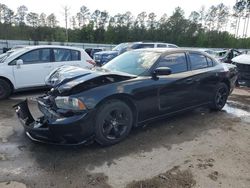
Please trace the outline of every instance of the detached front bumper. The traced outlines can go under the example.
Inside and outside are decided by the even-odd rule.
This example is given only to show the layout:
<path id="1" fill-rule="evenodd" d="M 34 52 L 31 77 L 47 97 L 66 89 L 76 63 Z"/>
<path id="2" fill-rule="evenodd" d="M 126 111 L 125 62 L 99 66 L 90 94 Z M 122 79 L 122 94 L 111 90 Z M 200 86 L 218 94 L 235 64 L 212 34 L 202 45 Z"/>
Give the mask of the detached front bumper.
<path id="1" fill-rule="evenodd" d="M 44 143 L 63 145 L 77 145 L 86 143 L 92 140 L 94 134 L 94 130 L 92 122 L 92 117 L 91 113 L 87 113 L 79 114 L 67 117 L 60 116 L 56 117 L 50 110 L 41 104 L 39 104 L 39 108 L 44 115 L 36 120 L 32 116 L 28 106 L 27 99 L 13 106 L 15 107 L 18 118 L 23 126 L 27 136 L 32 140 Z"/>

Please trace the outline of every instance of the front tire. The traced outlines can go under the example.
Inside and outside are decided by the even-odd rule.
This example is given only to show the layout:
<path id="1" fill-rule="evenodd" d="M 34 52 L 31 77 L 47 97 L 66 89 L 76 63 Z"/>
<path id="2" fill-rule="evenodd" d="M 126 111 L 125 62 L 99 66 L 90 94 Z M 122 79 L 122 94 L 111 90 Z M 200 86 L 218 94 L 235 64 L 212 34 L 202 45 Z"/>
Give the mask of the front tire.
<path id="1" fill-rule="evenodd" d="M 2 79 L 0 79 L 0 100 L 4 99 L 9 97 L 12 91 L 11 86 L 8 82 Z"/>
<path id="2" fill-rule="evenodd" d="M 212 104 L 211 102 L 210 109 L 213 110 L 218 111 L 222 110 L 222 109 L 225 105 L 228 97 L 229 95 L 229 90 L 228 86 L 224 83 L 219 83 L 216 88 L 215 91 L 214 95 L 212 99 Z"/>
<path id="3" fill-rule="evenodd" d="M 106 146 L 115 144 L 121 141 L 126 138 L 130 131 L 132 127 L 133 123 L 133 115 L 131 110 L 129 106 L 125 103 L 119 100 L 109 100 L 99 107 L 96 114 L 95 123 L 95 129 L 96 141 L 100 144 Z"/>

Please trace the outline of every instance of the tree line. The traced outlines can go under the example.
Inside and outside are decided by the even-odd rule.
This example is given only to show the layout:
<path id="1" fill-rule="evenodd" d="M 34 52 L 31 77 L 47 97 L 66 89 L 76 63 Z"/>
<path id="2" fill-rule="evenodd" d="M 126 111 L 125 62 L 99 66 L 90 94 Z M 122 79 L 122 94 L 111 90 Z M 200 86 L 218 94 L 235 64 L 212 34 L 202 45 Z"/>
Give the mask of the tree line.
<path id="1" fill-rule="evenodd" d="M 207 9 L 203 7 L 199 10 L 191 12 L 190 16 L 187 19 L 183 10 L 179 6 L 174 10 L 172 15 L 163 14 L 160 18 L 153 12 L 142 12 L 135 16 L 130 12 L 120 13 L 115 15 L 111 15 L 106 11 L 96 10 L 92 12 L 85 6 L 81 6 L 78 13 L 70 17 L 70 8 L 66 6 L 63 9 L 65 21 L 64 27 L 60 26 L 56 16 L 54 13 L 47 15 L 44 13 L 39 14 L 34 12 L 29 12 L 27 7 L 23 5 L 19 7 L 14 11 L 4 4 L 0 4 L 0 39 L 7 39 L 41 41 L 79 42 L 98 43 L 108 43 L 117 44 L 121 42 L 138 41 L 157 41 L 173 43 L 182 46 L 197 47 L 240 48 L 250 48 L 250 39 L 247 35 L 248 31 L 250 14 L 250 0 L 238 0 L 232 8 L 222 3 L 217 5 L 213 5 Z"/>

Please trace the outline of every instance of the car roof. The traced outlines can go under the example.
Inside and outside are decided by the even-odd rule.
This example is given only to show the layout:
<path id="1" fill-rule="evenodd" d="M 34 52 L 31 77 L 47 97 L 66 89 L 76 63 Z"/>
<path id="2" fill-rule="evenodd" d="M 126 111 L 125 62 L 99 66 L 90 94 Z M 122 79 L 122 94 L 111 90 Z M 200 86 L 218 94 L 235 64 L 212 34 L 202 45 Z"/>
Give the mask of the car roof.
<path id="1" fill-rule="evenodd" d="M 23 47 L 30 50 L 31 49 L 48 48 L 60 48 L 65 49 L 80 50 L 84 50 L 81 48 L 74 47 L 70 46 L 66 46 L 54 45 L 37 45 L 33 46 L 27 46 Z"/>
<path id="2" fill-rule="evenodd" d="M 201 51 L 188 49 L 182 48 L 140 48 L 142 49 L 137 49 L 133 51 L 146 51 L 161 52 L 161 53 L 164 52 L 178 51 L 182 52 L 180 51 L 194 51 L 199 52 Z"/>
<path id="3" fill-rule="evenodd" d="M 134 44 L 164 44 L 177 46 L 176 44 L 161 42 L 146 42 L 140 41 L 138 42 L 129 42 L 127 43 Z"/>
<path id="4" fill-rule="evenodd" d="M 210 55 L 205 52 L 198 50 L 200 49 L 194 50 L 196 49 L 180 48 L 144 48 L 140 49 L 132 50 L 134 51 L 141 51 L 156 52 L 161 53 L 176 52 L 191 52 L 198 53 L 211 57 Z"/>

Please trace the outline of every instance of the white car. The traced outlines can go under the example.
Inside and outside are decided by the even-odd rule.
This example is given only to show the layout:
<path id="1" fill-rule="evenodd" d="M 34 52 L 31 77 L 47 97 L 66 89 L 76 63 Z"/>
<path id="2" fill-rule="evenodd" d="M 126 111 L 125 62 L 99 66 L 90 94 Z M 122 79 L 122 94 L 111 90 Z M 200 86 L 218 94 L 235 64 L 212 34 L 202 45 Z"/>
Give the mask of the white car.
<path id="1" fill-rule="evenodd" d="M 91 68 L 96 64 L 83 49 L 70 47 L 47 45 L 49 46 L 29 46 L 14 50 L 10 53 L 6 53 L 1 55 L 0 60 L 0 99 L 6 98 L 13 92 L 20 90 L 24 90 L 32 88 L 45 86 L 45 79 L 48 74 L 52 71 L 57 68 L 65 65 L 76 66 L 86 68 Z"/>

